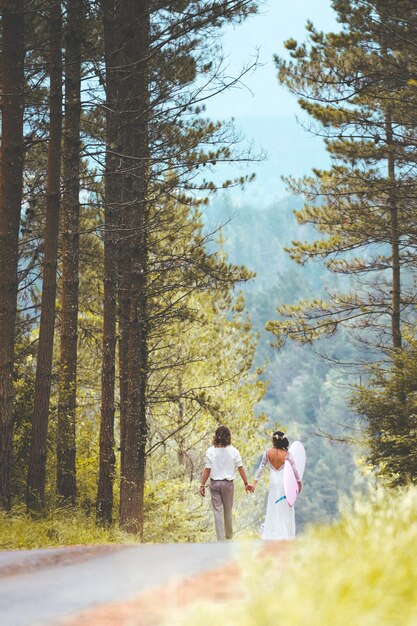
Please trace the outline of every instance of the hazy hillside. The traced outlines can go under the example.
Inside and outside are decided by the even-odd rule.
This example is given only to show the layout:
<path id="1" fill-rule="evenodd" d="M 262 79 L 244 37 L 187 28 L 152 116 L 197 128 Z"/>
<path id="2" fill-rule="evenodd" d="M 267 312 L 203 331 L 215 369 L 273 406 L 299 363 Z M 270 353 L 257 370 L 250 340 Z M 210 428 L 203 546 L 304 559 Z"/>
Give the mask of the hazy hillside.
<path id="1" fill-rule="evenodd" d="M 355 467 L 353 455 L 357 450 L 338 442 L 331 441 L 327 436 L 352 435 L 356 426 L 355 419 L 348 409 L 346 399 L 350 384 L 358 379 L 349 370 L 319 356 L 318 351 L 325 353 L 330 359 L 352 361 L 355 349 L 340 335 L 320 343 L 312 349 L 289 342 L 279 351 L 271 347 L 272 336 L 264 330 L 266 321 L 275 318 L 277 305 L 324 294 L 325 287 L 335 286 L 335 280 L 317 262 L 300 268 L 289 257 L 284 249 L 293 239 L 309 237 L 308 229 L 298 226 L 292 211 L 300 206 L 300 200 L 289 197 L 268 206 L 244 205 L 235 208 L 225 202 L 216 201 L 209 213 L 209 226 L 224 223 L 222 230 L 225 248 L 231 261 L 245 265 L 256 272 L 256 280 L 243 286 L 249 312 L 254 328 L 261 332 L 257 361 L 258 366 L 266 363 L 265 377 L 269 382 L 268 391 L 260 409 L 266 412 L 272 424 L 278 423 L 284 426 L 291 440 L 302 438 L 307 450 L 308 460 L 304 494 L 298 505 L 299 526 L 307 522 L 333 518 L 337 513 L 338 500 L 341 493 L 349 493 L 355 481 Z"/>

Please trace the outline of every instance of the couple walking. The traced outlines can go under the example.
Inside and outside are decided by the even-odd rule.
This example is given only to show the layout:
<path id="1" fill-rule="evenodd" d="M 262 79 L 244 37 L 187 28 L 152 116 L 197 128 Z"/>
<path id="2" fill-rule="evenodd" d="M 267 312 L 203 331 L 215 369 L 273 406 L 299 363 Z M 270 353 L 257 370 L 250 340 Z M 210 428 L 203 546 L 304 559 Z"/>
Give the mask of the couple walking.
<path id="1" fill-rule="evenodd" d="M 290 460 L 301 491 L 301 483 L 293 460 L 288 450 L 289 442 L 283 432 L 279 431 L 272 433 L 272 446 L 265 451 L 255 477 L 253 484 L 249 484 L 243 465 L 240 453 L 231 443 L 231 432 L 226 426 L 221 426 L 216 429 L 213 439 L 213 444 L 206 452 L 205 468 L 202 475 L 200 489 L 200 493 L 204 498 L 206 481 L 210 478 L 210 490 L 217 540 L 229 540 L 233 538 L 232 514 L 234 487 L 234 474 L 237 469 L 243 481 L 247 493 L 254 493 L 257 483 L 266 467 L 270 468 L 270 482 L 265 522 L 262 531 L 262 538 L 268 540 L 291 539 L 295 538 L 295 522 L 294 507 L 290 507 L 286 502 L 283 479 L 284 475 L 283 468 L 286 459 Z"/>

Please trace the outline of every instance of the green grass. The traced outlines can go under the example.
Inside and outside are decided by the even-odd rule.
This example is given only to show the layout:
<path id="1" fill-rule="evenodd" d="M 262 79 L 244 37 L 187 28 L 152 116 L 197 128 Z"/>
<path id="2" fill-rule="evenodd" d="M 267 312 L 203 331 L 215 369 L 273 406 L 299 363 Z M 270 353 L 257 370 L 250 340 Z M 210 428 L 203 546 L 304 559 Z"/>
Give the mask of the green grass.
<path id="1" fill-rule="evenodd" d="M 64 508 L 54 510 L 44 517 L 34 518 L 23 512 L 15 512 L 11 514 L 0 513 L 0 549 L 28 549 L 52 546 L 58 546 L 80 544 L 127 543 L 135 542 L 135 538 L 128 534 L 121 531 L 116 527 L 102 528 L 96 526 L 94 518 L 83 513 Z"/>
<path id="2" fill-rule="evenodd" d="M 334 525 L 312 529 L 298 542 L 290 566 L 283 565 L 275 558 L 266 565 L 251 555 L 241 555 L 248 594 L 245 600 L 224 605 L 198 606 L 180 623 L 184 626 L 210 626 L 214 623 L 220 623 L 224 626 L 326 626 L 417 626 L 417 488 L 411 488 L 402 492 L 379 491 L 369 500 L 360 497 L 344 513 L 340 521 Z"/>

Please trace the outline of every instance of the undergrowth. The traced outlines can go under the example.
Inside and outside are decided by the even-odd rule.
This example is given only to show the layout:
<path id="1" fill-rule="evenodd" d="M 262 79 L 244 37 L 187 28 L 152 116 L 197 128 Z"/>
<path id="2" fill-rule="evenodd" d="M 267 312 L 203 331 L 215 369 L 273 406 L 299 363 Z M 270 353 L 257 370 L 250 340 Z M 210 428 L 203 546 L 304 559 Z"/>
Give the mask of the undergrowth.
<path id="1" fill-rule="evenodd" d="M 135 538 L 113 526 L 107 528 L 97 526 L 93 517 L 80 511 L 76 511 L 66 508 L 57 508 L 43 516 L 33 517 L 22 511 L 15 511 L 11 513 L 0 512 L 0 549 L 27 549 L 80 544 L 129 543 L 135 542 Z"/>

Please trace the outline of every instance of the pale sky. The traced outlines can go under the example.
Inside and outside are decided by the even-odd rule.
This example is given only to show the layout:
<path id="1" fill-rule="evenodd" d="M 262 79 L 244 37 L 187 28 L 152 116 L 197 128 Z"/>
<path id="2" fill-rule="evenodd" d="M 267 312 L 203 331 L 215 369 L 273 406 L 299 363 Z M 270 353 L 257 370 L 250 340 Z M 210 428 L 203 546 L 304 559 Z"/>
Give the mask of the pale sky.
<path id="1" fill-rule="evenodd" d="M 274 53 L 285 54 L 283 42 L 292 36 L 301 42 L 305 37 L 305 25 L 308 18 L 320 29 L 326 31 L 338 28 L 329 0 L 267 0 L 257 16 L 250 18 L 246 23 L 226 32 L 224 39 L 224 48 L 228 61 L 228 67 L 231 75 L 236 75 L 241 67 L 250 60 L 259 48 L 259 61 L 263 65 L 245 79 L 246 88 L 242 87 L 220 95 L 209 102 L 208 112 L 213 118 L 222 119 L 234 117 L 237 125 L 248 138 L 267 151 L 268 157 L 264 163 L 250 165 L 250 171 L 256 171 L 257 180 L 243 192 L 234 192 L 233 197 L 236 203 L 254 198 L 268 203 L 286 195 L 285 187 L 281 175 L 301 175 L 309 173 L 312 168 L 324 166 L 328 163 L 322 140 L 311 135 L 296 122 L 296 115 L 303 116 L 294 97 L 278 83 L 273 58 Z M 238 176 L 243 172 L 237 171 Z"/>

